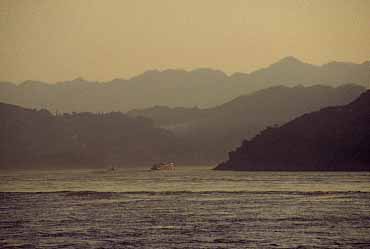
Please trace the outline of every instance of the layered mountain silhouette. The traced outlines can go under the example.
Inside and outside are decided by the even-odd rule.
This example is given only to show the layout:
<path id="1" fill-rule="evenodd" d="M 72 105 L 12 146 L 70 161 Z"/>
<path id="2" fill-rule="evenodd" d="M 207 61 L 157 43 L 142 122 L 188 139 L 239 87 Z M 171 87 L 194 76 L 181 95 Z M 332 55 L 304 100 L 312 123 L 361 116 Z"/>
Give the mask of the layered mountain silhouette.
<path id="1" fill-rule="evenodd" d="M 172 108 L 159 106 L 147 109 L 132 111 L 127 114 L 117 112 L 92 114 L 88 112 L 78 113 L 52 114 L 46 110 L 29 109 L 7 104 L 0 104 L 0 167 L 39 167 L 45 165 L 52 165 L 56 167 L 100 167 L 106 165 L 121 165 L 150 164 L 160 161 L 174 161 L 181 164 L 212 164 L 226 159 L 229 151 L 237 146 L 244 139 L 248 139 L 255 135 L 265 127 L 284 123 L 305 113 L 316 111 L 323 107 L 346 104 L 358 97 L 366 88 L 354 85 L 344 85 L 337 88 L 317 85 L 310 87 L 297 86 L 295 87 L 277 86 L 258 91 L 252 94 L 241 96 L 231 101 L 213 108 L 204 109 L 196 108 Z"/>
<path id="2" fill-rule="evenodd" d="M 156 161 L 192 158 L 190 150 L 184 145 L 178 142 L 176 138 L 168 131 L 154 127 L 150 120 L 142 118 L 133 118 L 121 113 L 94 114 L 90 113 L 78 113 L 58 115 L 53 115 L 46 110 L 31 110 L 12 105 L 0 103 L 0 168 L 73 167 L 105 167 L 133 164 L 151 164 Z"/>
<path id="3" fill-rule="evenodd" d="M 300 170 L 359 171 L 370 171 L 370 90 L 368 90 L 357 99 L 348 105 L 333 107 L 328 107 L 316 112 L 303 115 L 279 127 L 268 127 L 252 139 L 243 141 L 242 145 L 235 150 L 230 152 L 228 160 L 218 165 L 215 169 L 222 170 Z"/>
<path id="4" fill-rule="evenodd" d="M 140 116 L 152 119 L 157 126 L 171 131 L 179 138 L 192 146 L 201 153 L 203 157 L 209 160 L 226 160 L 227 152 L 236 147 L 245 138 L 249 139 L 268 126 L 280 125 L 289 121 L 303 114 L 318 110 L 324 107 L 331 106 L 348 104 L 359 96 L 366 88 L 354 85 L 346 85 L 335 87 L 316 85 L 310 87 L 298 86 L 294 87 L 280 86 L 273 87 L 261 90 L 254 93 L 238 97 L 231 101 L 213 108 L 204 109 L 194 108 L 171 108 L 163 106 L 157 106 L 152 108 L 141 110 L 134 110 L 127 113 L 131 116 Z"/>
<path id="5" fill-rule="evenodd" d="M 81 78 L 69 81 L 51 84 L 35 81 L 27 81 L 17 85 L 7 82 L 0 82 L 0 101 L 30 108 L 45 108 L 51 111 L 68 112 L 102 112 L 121 111 L 125 112 L 134 109 L 147 108 L 156 105 L 190 107 L 198 106 L 204 108 L 215 106 L 226 102 L 241 95 L 248 94 L 258 90 L 280 84 L 290 86 L 298 84 L 309 85 L 322 84 L 332 86 L 338 86 L 345 83 L 351 83 L 368 86 L 370 82 L 370 61 L 361 64 L 338 62 L 333 62 L 319 66 L 305 63 L 293 57 L 287 57 L 265 68 L 249 73 L 236 73 L 229 76 L 222 71 L 209 69 L 198 69 L 190 71 L 180 70 L 166 70 L 162 71 L 152 70 L 127 80 L 123 79 L 117 79 L 103 83 L 87 81 Z"/>

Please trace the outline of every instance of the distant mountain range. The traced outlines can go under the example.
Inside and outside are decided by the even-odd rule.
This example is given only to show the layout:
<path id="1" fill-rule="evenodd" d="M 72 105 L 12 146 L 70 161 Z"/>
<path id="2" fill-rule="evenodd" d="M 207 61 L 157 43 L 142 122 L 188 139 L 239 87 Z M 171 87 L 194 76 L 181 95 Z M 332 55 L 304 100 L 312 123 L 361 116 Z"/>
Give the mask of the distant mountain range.
<path id="1" fill-rule="evenodd" d="M 8 82 L 0 82 L 0 102 L 18 105 L 31 108 L 45 108 L 51 111 L 68 112 L 102 112 L 121 111 L 125 112 L 134 109 L 147 108 L 156 105 L 190 107 L 198 106 L 202 108 L 206 108 L 222 104 L 241 95 L 248 94 L 258 90 L 277 85 L 283 85 L 292 86 L 297 84 L 306 85 L 322 84 L 332 86 L 338 86 L 343 84 L 352 83 L 368 87 L 370 82 L 370 61 L 361 64 L 338 62 L 333 62 L 319 66 L 302 62 L 293 57 L 287 57 L 265 68 L 249 73 L 236 73 L 229 76 L 222 71 L 209 69 L 198 69 L 191 71 L 179 70 L 149 71 L 127 80 L 117 79 L 102 83 L 87 81 L 81 78 L 69 81 L 51 84 L 35 81 L 27 81 L 18 85 Z"/>
<path id="2" fill-rule="evenodd" d="M 347 104 L 351 102 L 367 89 L 363 87 L 355 85 L 346 85 L 335 87 L 316 85 L 311 87 L 295 86 L 297 87 L 277 86 L 261 90 L 254 93 L 238 97 L 233 100 L 219 106 L 207 109 L 191 108 L 171 108 L 163 106 L 157 106 L 152 108 L 140 110 L 134 110 L 127 113 L 131 116 L 140 116 L 152 119 L 157 126 L 171 131 L 178 137 L 190 144 L 206 158 L 210 160 L 226 160 L 227 152 L 239 145 L 242 140 L 246 138 L 251 138 L 267 126 L 280 125 L 289 121 L 303 114 L 318 110 L 324 107 Z"/>
<path id="3" fill-rule="evenodd" d="M 216 169 L 221 170 L 270 170 L 274 171 L 285 170 L 321 170 L 336 171 L 340 170 L 353 171 L 370 171 L 370 90 L 368 90 L 357 99 L 346 106 L 329 107 L 313 113 L 305 114 L 279 127 L 269 127 L 250 140 L 244 140 L 241 146 L 229 153 L 229 160 L 218 165 Z"/>

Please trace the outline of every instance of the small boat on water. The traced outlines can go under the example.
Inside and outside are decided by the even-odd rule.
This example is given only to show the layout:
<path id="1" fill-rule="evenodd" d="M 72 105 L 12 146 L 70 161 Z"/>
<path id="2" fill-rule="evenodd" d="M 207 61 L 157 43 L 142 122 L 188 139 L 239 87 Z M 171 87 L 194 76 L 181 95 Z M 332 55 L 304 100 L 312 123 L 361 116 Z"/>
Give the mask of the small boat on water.
<path id="1" fill-rule="evenodd" d="M 173 163 L 165 163 L 161 162 L 163 163 L 155 164 L 151 167 L 151 170 L 175 170 L 175 164 Z"/>

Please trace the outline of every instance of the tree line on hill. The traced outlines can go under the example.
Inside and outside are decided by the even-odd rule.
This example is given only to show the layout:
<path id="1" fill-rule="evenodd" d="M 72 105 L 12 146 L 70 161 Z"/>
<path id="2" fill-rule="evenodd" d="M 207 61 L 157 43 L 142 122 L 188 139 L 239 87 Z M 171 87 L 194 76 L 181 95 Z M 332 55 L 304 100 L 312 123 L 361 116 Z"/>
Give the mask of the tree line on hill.
<path id="1" fill-rule="evenodd" d="M 244 140 L 241 146 L 229 153 L 229 159 L 216 167 L 217 170 L 268 170 L 272 171 L 287 170 L 301 171 L 306 170 L 319 171 L 323 170 L 330 171 L 370 171 L 370 90 L 368 90 L 350 104 L 342 106 L 328 107 L 316 112 L 305 114 L 279 127 L 269 127 L 250 140 Z"/>

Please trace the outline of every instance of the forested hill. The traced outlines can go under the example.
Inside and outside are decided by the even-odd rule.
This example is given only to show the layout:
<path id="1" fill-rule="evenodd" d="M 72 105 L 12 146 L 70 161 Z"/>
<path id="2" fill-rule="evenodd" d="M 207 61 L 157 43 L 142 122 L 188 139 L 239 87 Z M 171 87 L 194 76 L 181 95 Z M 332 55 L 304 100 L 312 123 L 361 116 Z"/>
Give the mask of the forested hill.
<path id="1" fill-rule="evenodd" d="M 218 165 L 216 169 L 223 170 L 327 170 L 370 171 L 370 91 L 368 90 L 357 99 L 348 105 L 342 106 L 325 108 L 319 111 L 303 115 L 288 123 L 280 127 L 269 127 L 250 140 L 245 140 L 240 147 L 229 153 L 229 160 Z"/>
<path id="2" fill-rule="evenodd" d="M 186 146 L 180 145 L 171 132 L 155 127 L 149 119 L 129 117 L 121 113 L 94 114 L 90 113 L 77 113 L 57 115 L 53 115 L 46 110 L 31 110 L 12 105 L 0 103 L 0 168 L 6 168 L 61 167 L 98 167 L 151 163 L 163 160 L 169 160 L 191 158 L 187 153 Z"/>

